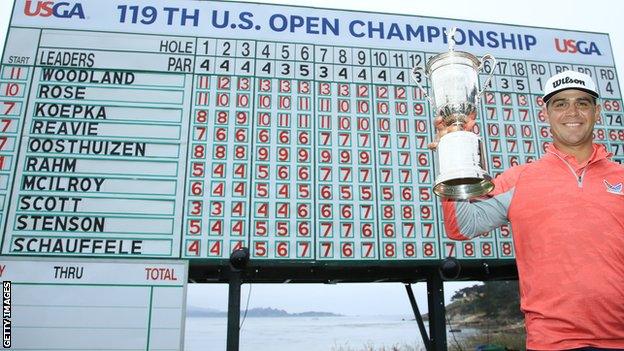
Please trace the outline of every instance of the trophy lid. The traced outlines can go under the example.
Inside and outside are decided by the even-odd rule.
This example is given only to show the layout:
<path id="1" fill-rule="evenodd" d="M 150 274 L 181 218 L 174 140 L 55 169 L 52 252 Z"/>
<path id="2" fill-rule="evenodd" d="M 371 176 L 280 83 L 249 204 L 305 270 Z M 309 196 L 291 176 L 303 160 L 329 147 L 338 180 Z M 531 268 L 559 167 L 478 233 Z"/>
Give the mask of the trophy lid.
<path id="1" fill-rule="evenodd" d="M 481 64 L 478 58 L 474 55 L 470 53 L 461 51 L 456 51 L 452 50 L 450 51 L 438 54 L 430 59 L 427 63 L 425 69 L 425 75 L 430 76 L 433 70 L 437 69 L 438 67 L 450 64 L 460 64 L 472 66 L 476 71 Z"/>

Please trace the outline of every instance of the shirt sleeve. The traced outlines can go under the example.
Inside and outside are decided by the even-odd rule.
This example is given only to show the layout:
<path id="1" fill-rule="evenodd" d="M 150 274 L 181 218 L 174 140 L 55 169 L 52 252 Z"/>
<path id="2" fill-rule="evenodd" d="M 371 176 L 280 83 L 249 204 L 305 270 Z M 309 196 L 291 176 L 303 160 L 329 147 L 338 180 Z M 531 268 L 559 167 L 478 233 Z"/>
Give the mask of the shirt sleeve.
<path id="1" fill-rule="evenodd" d="M 516 182 L 521 172 L 525 165 L 521 165 L 510 168 L 498 176 L 493 181 L 495 188 L 491 193 L 483 197 L 470 200 L 462 200 L 442 199 L 442 205 L 444 220 L 444 226 L 448 237 L 454 240 L 467 240 L 488 232 L 508 222 L 508 210 L 512 200 Z"/>

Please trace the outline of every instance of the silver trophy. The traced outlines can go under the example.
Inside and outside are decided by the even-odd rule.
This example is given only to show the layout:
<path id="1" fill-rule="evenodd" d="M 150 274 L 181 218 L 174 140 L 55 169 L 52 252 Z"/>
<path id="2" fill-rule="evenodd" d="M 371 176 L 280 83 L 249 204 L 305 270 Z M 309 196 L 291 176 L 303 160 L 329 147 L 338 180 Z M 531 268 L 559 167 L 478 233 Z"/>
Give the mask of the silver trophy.
<path id="1" fill-rule="evenodd" d="M 475 56 L 466 52 L 454 51 L 455 40 L 454 36 L 456 28 L 452 28 L 448 34 L 449 40 L 449 51 L 435 56 L 427 62 L 424 74 L 429 80 L 433 97 L 427 95 L 426 91 L 419 82 L 417 76 L 424 68 L 415 66 L 411 76 L 429 101 L 435 116 L 441 116 L 446 126 L 454 125 L 458 127 L 456 131 L 444 135 L 439 142 L 437 149 L 439 169 L 439 173 L 436 177 L 434 191 L 438 196 L 455 199 L 468 199 L 485 195 L 495 188 L 488 174 L 483 145 L 480 138 L 475 134 L 464 130 L 464 126 L 469 119 L 475 118 L 480 99 L 485 89 L 479 91 L 478 74 L 483 68 L 485 61 L 492 61 L 492 70 L 483 86 L 487 86 L 492 78 L 496 60 L 492 55 L 486 54 L 480 60 Z"/>

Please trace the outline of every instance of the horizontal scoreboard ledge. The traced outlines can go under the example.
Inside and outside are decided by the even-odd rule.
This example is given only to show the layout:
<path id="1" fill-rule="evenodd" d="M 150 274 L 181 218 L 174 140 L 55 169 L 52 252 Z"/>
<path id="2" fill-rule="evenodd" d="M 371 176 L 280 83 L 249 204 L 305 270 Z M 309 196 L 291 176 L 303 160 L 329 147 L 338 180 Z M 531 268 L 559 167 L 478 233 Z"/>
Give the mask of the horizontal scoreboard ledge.
<path id="1" fill-rule="evenodd" d="M 252 261 L 240 272 L 243 283 L 323 283 L 327 284 L 365 282 L 393 282 L 412 283 L 425 281 L 433 274 L 440 274 L 442 260 L 424 262 L 413 262 L 409 264 L 389 263 L 360 265 L 354 264 L 347 264 L 340 262 L 309 265 L 294 262 L 288 263 L 280 262 L 273 265 L 267 265 Z M 508 280 L 517 279 L 517 271 L 514 260 L 458 260 L 460 267 L 460 274 L 456 277 L 445 277 L 446 280 L 494 280 L 503 279 Z M 198 262 L 194 260 L 189 265 L 189 280 L 194 283 L 228 283 L 234 270 L 226 261 L 219 264 L 210 261 Z"/>

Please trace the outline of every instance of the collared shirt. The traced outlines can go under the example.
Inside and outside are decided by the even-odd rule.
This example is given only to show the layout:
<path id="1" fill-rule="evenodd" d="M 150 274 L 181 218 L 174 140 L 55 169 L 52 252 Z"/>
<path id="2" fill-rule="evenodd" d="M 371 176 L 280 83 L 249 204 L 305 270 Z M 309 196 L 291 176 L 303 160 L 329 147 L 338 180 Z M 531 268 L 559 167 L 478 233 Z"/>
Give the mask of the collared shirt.
<path id="1" fill-rule="evenodd" d="M 574 156 L 566 154 L 558 149 L 554 144 L 546 144 L 546 152 L 548 152 L 556 155 L 564 160 L 573 168 L 576 173 L 580 175 L 583 169 L 590 163 L 604 158 L 608 159 L 613 155 L 607 151 L 604 145 L 592 144 L 593 151 L 589 158 L 585 161 L 579 164 Z"/>
<path id="2" fill-rule="evenodd" d="M 609 160 L 609 154 L 603 146 L 595 145 L 591 158 L 579 165 L 575 159 L 550 145 L 545 155 L 536 162 L 510 168 L 494 180 L 495 190 L 485 198 L 469 201 L 443 200 L 446 233 L 449 237 L 458 240 L 465 240 L 493 229 L 509 221 L 512 227 L 516 260 L 520 283 L 521 308 L 524 313 L 527 332 L 527 348 L 538 350 L 555 350 L 585 347 L 624 348 L 624 188 L 624 167 Z"/>

